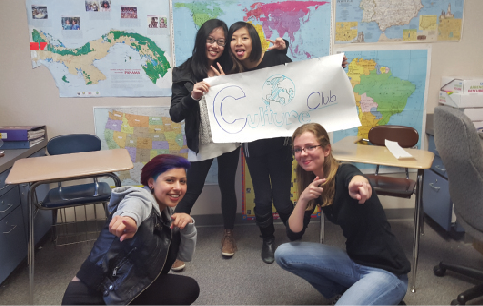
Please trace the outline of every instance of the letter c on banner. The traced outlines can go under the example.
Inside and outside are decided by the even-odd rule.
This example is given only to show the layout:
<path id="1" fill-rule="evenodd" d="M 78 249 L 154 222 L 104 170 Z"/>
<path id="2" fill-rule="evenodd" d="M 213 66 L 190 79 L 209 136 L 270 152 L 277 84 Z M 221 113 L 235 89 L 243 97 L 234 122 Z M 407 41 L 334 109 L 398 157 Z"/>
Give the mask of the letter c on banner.
<path id="1" fill-rule="evenodd" d="M 241 99 L 245 98 L 246 96 L 244 92 L 240 86 L 230 85 L 220 90 L 215 96 L 213 100 L 213 114 L 217 123 L 224 132 L 231 134 L 236 134 L 241 132 L 247 123 L 247 118 L 239 118 L 228 121 L 225 119 L 227 112 L 230 103 L 241 103 Z M 223 109 L 225 105 L 225 118 Z M 232 114 L 231 113 L 232 117 L 236 114 Z"/>

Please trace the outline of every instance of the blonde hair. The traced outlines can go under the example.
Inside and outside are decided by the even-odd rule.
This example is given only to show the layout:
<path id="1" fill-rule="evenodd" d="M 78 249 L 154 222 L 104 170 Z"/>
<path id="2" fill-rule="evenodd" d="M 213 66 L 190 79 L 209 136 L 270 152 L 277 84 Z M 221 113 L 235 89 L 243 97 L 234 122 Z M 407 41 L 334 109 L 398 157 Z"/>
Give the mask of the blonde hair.
<path id="1" fill-rule="evenodd" d="M 332 204 L 335 191 L 335 175 L 339 166 L 339 164 L 334 158 L 331 150 L 329 154 L 324 160 L 323 167 L 323 171 L 326 181 L 321 185 L 324 189 L 322 195 L 322 207 Z M 324 151 L 330 145 L 330 140 L 327 132 L 319 123 L 309 123 L 303 125 L 295 130 L 292 136 L 292 144 L 297 136 L 301 136 L 304 132 L 309 132 L 313 134 Z M 296 171 L 296 176 L 299 195 L 312 183 L 315 176 L 313 172 L 304 170 L 299 164 L 297 164 Z M 314 202 L 312 199 L 307 206 L 307 210 L 313 210 Z"/>

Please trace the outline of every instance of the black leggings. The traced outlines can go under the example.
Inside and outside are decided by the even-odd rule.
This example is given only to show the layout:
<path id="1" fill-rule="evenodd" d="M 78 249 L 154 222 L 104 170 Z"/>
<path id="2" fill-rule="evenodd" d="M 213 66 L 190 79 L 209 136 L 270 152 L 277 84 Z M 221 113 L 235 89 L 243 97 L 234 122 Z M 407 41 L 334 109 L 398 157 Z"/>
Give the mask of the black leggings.
<path id="1" fill-rule="evenodd" d="M 236 215 L 237 203 L 235 188 L 235 177 L 239 159 L 240 146 L 237 149 L 231 152 L 224 153 L 217 157 L 218 165 L 218 182 L 222 197 L 221 205 L 224 224 L 224 229 L 233 229 Z M 190 214 L 192 208 L 202 191 L 208 171 L 211 167 L 213 159 L 208 160 L 192 162 L 191 167 L 187 173 L 187 181 L 188 185 L 186 193 L 180 202 L 175 208 L 175 212 L 182 212 Z"/>
<path id="2" fill-rule="evenodd" d="M 161 274 L 155 282 L 154 282 L 136 298 L 131 303 L 131 305 L 190 305 L 198 298 L 200 291 L 198 283 L 192 278 L 185 276 L 173 274 Z M 102 297 L 102 293 L 89 290 L 87 286 L 82 281 L 71 281 L 68 286 L 64 294 L 62 301 L 62 305 L 104 305 L 105 303 Z"/>

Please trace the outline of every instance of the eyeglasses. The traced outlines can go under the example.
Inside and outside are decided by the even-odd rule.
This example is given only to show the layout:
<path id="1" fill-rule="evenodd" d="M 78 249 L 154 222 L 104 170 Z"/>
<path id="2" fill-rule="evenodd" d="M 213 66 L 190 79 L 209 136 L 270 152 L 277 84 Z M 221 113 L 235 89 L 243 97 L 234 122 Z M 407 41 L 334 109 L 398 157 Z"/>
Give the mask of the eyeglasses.
<path id="1" fill-rule="evenodd" d="M 302 148 L 298 147 L 294 148 L 293 151 L 294 154 L 300 154 L 303 152 L 301 151 L 308 153 L 308 152 L 312 152 L 318 147 L 323 145 L 313 145 L 315 146 L 310 146 Z"/>
<path id="2" fill-rule="evenodd" d="M 213 38 L 207 38 L 206 42 L 210 44 L 214 44 L 216 42 L 220 47 L 224 47 L 226 43 L 227 42 L 223 39 L 214 40 Z"/>

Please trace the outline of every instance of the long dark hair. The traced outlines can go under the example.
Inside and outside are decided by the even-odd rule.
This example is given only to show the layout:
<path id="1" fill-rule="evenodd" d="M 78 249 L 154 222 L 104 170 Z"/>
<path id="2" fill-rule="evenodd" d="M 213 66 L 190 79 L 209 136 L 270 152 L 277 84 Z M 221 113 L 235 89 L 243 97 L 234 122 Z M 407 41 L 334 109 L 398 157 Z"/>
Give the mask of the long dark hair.
<path id="1" fill-rule="evenodd" d="M 231 42 L 233 33 L 237 31 L 242 28 L 246 28 L 251 38 L 252 42 L 252 50 L 250 55 L 249 60 L 256 62 L 262 57 L 263 51 L 261 42 L 260 37 L 254 26 L 252 24 L 241 21 L 235 23 L 230 26 L 228 33 L 228 42 L 232 43 Z M 232 54 L 231 47 L 230 45 L 230 54 Z"/>
<path id="2" fill-rule="evenodd" d="M 192 53 L 192 57 L 186 61 L 181 65 L 190 65 L 193 74 L 198 81 L 206 77 L 207 77 L 208 65 L 208 60 L 206 57 L 206 41 L 208 37 L 213 30 L 217 28 L 222 28 L 226 39 L 228 36 L 228 28 L 225 22 L 218 19 L 210 19 L 204 23 L 198 31 L 196 35 L 194 47 Z M 232 62 L 228 59 L 230 56 L 227 49 L 229 48 L 228 39 L 227 43 L 225 46 L 221 57 L 215 60 L 213 67 L 217 68 L 216 62 L 219 62 L 225 71 L 225 67 L 230 67 Z"/>

